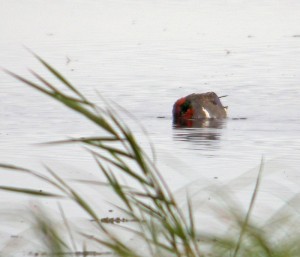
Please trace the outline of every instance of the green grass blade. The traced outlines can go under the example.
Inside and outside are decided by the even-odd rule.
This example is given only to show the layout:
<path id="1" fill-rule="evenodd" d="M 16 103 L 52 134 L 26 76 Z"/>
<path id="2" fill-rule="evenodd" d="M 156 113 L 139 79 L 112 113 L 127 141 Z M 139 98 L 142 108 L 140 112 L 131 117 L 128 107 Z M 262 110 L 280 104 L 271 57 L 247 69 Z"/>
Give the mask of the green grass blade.
<path id="1" fill-rule="evenodd" d="M 4 69 L 5 72 L 16 79 L 20 81 L 37 90 L 49 96 L 53 97 L 53 93 L 52 92 L 45 89 L 44 89 L 35 83 L 26 79 L 23 77 L 12 72 L 8 70 Z"/>
<path id="2" fill-rule="evenodd" d="M 25 194 L 35 196 L 43 197 L 60 198 L 64 198 L 64 196 L 48 192 L 43 191 L 41 190 L 37 190 L 25 188 L 13 187 L 4 186 L 0 186 L 0 190 L 8 191 Z"/>
<path id="3" fill-rule="evenodd" d="M 258 191 L 260 185 L 261 179 L 262 174 L 264 165 L 264 159 L 262 158 L 255 186 L 250 203 L 245 219 L 241 229 L 240 235 L 234 252 L 233 257 L 237 257 L 237 255 L 241 246 L 244 233 L 245 233 L 248 225 L 251 214 L 254 206 Z"/>
<path id="4" fill-rule="evenodd" d="M 64 84 L 72 91 L 77 95 L 83 100 L 87 100 L 86 99 L 71 83 L 66 79 L 55 69 L 40 57 L 37 54 L 33 53 L 36 58 L 49 70 L 52 74 Z"/>

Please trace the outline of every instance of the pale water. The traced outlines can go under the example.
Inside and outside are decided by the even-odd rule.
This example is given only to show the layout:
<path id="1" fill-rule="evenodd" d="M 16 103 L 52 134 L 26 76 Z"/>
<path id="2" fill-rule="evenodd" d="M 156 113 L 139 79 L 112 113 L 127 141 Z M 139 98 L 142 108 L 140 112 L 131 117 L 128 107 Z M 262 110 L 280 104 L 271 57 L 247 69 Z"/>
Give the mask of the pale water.
<path id="1" fill-rule="evenodd" d="M 196 190 L 211 183 L 226 184 L 258 165 L 263 155 L 269 163 L 269 170 L 277 173 L 277 183 L 287 183 L 296 192 L 300 182 L 298 173 L 300 148 L 300 2 L 291 0 L 240 1 L 236 0 L 218 1 L 101 1 L 35 1 L 0 1 L 0 66 L 30 77 L 26 69 L 31 68 L 51 79 L 46 72 L 23 46 L 29 47 L 58 69 L 87 96 L 101 104 L 96 91 L 109 101 L 118 103 L 135 116 L 139 124 L 145 127 L 156 150 L 158 166 L 174 192 L 180 193 L 192 182 L 191 189 L 196 185 Z M 79 136 L 98 135 L 98 129 L 63 107 L 1 72 L 0 81 L 0 162 L 11 163 L 36 168 L 41 167 L 41 162 L 68 170 L 75 178 L 79 174 L 97 175 L 92 158 L 79 147 L 60 146 L 52 147 L 39 146 L 38 143 Z M 213 127 L 191 128 L 173 128 L 171 112 L 173 103 L 179 98 L 191 93 L 213 91 L 220 95 L 229 95 L 221 101 L 229 107 L 229 119 Z M 39 185 L 25 178 L 18 180 L 18 176 L 2 173 L 0 179 L 2 184 L 20 186 L 25 182 L 34 186 Z M 133 121 L 127 120 L 144 148 L 149 149 L 148 140 Z M 15 200 L 15 195 L 5 194 L 1 201 Z M 248 180 L 249 184 L 255 181 L 256 169 Z M 271 194 L 272 184 L 267 184 L 266 189 Z"/>

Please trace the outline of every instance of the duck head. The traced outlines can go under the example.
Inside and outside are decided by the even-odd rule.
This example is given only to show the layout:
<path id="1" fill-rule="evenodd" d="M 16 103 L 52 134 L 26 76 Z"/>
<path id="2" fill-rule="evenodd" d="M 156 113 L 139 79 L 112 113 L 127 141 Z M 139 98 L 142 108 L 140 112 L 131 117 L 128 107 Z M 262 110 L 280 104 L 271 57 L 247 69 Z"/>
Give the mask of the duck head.
<path id="1" fill-rule="evenodd" d="M 224 107 L 216 93 L 212 92 L 206 92 L 208 93 L 195 94 L 191 94 L 182 98 L 178 99 L 173 106 L 173 119 L 176 123 L 176 121 L 182 119 L 186 120 L 195 119 L 223 119 L 227 117 L 227 107 Z"/>

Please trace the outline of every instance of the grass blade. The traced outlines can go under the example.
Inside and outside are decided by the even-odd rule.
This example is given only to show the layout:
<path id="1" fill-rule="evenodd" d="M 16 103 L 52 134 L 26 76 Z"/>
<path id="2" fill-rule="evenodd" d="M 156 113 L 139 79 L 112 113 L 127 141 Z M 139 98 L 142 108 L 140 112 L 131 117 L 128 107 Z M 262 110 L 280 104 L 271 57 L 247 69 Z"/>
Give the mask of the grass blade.
<path id="1" fill-rule="evenodd" d="M 41 190 L 37 190 L 25 188 L 14 187 L 0 186 L 0 190 L 8 191 L 25 194 L 30 195 L 43 197 L 60 198 L 64 198 L 64 196 L 48 192 L 43 191 Z"/>
<path id="2" fill-rule="evenodd" d="M 254 205 L 257 195 L 261 180 L 261 178 L 263 170 L 264 163 L 264 159 L 262 158 L 255 186 L 250 203 L 245 219 L 243 224 L 241 230 L 237 244 L 234 252 L 233 257 L 237 257 L 237 255 L 238 253 L 242 242 L 243 236 L 246 231 L 249 221 Z"/>

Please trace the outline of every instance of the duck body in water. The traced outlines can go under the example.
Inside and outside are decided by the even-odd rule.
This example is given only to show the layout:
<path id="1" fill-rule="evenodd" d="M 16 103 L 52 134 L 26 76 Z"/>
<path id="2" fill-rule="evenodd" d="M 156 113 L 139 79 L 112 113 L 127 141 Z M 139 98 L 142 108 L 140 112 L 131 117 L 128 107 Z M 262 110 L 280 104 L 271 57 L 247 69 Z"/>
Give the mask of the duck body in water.
<path id="1" fill-rule="evenodd" d="M 208 92 L 206 93 L 202 93 L 198 94 L 194 93 L 179 99 L 174 103 L 173 108 L 173 119 L 175 122 L 182 119 L 186 120 L 193 119 L 223 119 L 227 118 L 227 107 L 223 106 L 220 100 L 221 97 L 218 97 L 216 93 L 212 92 Z"/>

